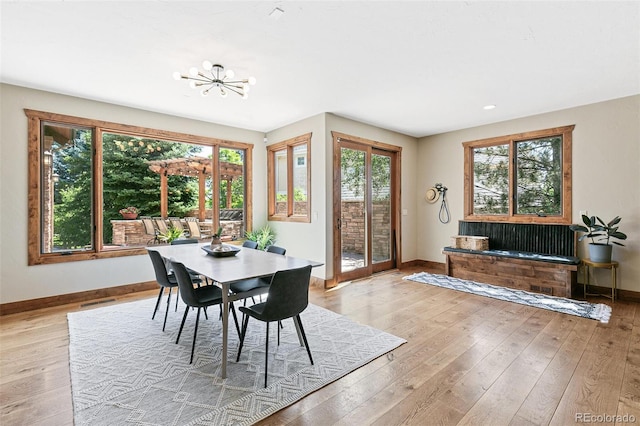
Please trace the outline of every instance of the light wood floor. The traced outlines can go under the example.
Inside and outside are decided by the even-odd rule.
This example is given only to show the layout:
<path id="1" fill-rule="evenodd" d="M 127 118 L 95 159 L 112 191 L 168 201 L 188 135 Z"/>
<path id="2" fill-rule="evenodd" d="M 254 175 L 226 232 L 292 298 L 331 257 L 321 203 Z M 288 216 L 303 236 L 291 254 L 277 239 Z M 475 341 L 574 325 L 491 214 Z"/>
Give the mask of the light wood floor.
<path id="1" fill-rule="evenodd" d="M 465 424 L 476 425 L 575 424 L 577 415 L 633 416 L 640 424 L 640 305 L 616 301 L 609 324 L 406 281 L 401 278 L 417 270 L 401 270 L 355 282 L 335 290 L 312 289 L 311 302 L 353 319 L 405 338 L 408 343 L 262 421 L 261 425 L 328 425 Z M 3 425 L 73 425 L 68 358 L 68 333 L 66 312 L 86 309 L 75 304 L 0 317 L 0 401 Z M 154 295 L 156 291 L 116 298 L 115 304 Z"/>

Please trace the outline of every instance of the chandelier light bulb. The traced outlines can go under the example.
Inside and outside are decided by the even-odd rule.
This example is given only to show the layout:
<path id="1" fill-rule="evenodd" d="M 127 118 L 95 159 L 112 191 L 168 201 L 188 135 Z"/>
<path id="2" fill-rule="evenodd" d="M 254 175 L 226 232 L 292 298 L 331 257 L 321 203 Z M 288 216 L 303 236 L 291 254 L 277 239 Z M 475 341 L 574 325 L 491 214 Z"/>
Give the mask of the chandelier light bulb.
<path id="1" fill-rule="evenodd" d="M 213 65 L 210 61 L 206 60 L 204 62 L 203 60 L 202 66 L 205 70 L 210 71 L 212 69 Z"/>
<path id="2" fill-rule="evenodd" d="M 244 83 L 242 87 L 243 92 L 245 93 L 249 92 L 250 88 L 250 86 L 248 84 Z"/>
<path id="3" fill-rule="evenodd" d="M 189 74 L 193 77 L 197 77 L 198 75 L 198 69 L 195 67 L 191 67 L 189 70 Z"/>
<path id="4" fill-rule="evenodd" d="M 196 81 L 191 80 L 189 83 L 189 86 L 193 89 L 194 89 L 198 86 L 196 86 Z"/>
<path id="5" fill-rule="evenodd" d="M 222 98 L 226 98 L 227 96 L 227 95 L 226 91 L 222 88 L 221 87 L 220 92 Z"/>
<path id="6" fill-rule="evenodd" d="M 174 80 L 180 80 L 182 77 L 180 72 L 177 71 L 172 74 Z"/>
<path id="7" fill-rule="evenodd" d="M 256 83 L 256 78 L 254 77 L 249 77 L 248 79 L 248 83 L 251 85 L 255 85 Z"/>
<path id="8" fill-rule="evenodd" d="M 248 99 L 248 93 L 245 92 L 242 96 L 242 99 Z"/>
<path id="9" fill-rule="evenodd" d="M 207 89 L 203 90 L 202 89 L 201 96 L 203 97 L 207 97 L 209 93 L 209 90 Z"/>
<path id="10" fill-rule="evenodd" d="M 235 72 L 232 70 L 228 69 L 227 71 L 226 69 L 225 75 L 227 78 L 232 79 L 235 77 Z"/>

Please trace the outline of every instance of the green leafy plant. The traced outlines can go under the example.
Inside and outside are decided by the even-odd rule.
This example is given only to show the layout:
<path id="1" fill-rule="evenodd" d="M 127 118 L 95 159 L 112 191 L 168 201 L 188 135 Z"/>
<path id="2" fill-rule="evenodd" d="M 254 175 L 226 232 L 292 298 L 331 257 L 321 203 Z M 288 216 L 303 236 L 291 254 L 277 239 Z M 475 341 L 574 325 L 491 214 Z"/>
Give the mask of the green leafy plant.
<path id="1" fill-rule="evenodd" d="M 268 246 L 273 245 L 276 241 L 276 236 L 272 229 L 267 224 L 265 226 L 259 229 L 251 231 L 247 231 L 245 234 L 247 240 L 254 241 L 258 243 L 258 250 L 265 250 Z"/>
<path id="2" fill-rule="evenodd" d="M 179 238 L 183 236 L 183 230 L 175 227 L 173 226 L 169 226 L 168 230 L 164 233 L 160 233 L 157 238 L 164 242 L 170 243 L 174 240 Z"/>
<path id="3" fill-rule="evenodd" d="M 619 231 L 619 227 L 617 226 L 622 219 L 618 216 L 606 223 L 600 218 L 596 216 L 590 216 L 582 215 L 582 218 L 584 225 L 570 225 L 570 229 L 575 232 L 583 232 L 584 234 L 579 237 L 578 241 L 582 241 L 586 238 L 590 238 L 592 244 L 600 244 L 610 245 L 610 243 L 621 246 L 625 245 L 615 241 L 609 240 L 612 238 L 623 240 L 627 240 L 627 235 Z M 596 241 L 602 242 L 598 243 Z"/>
<path id="4" fill-rule="evenodd" d="M 215 234 L 212 235 L 212 238 L 217 239 L 221 238 L 222 236 L 222 227 L 219 227 Z"/>

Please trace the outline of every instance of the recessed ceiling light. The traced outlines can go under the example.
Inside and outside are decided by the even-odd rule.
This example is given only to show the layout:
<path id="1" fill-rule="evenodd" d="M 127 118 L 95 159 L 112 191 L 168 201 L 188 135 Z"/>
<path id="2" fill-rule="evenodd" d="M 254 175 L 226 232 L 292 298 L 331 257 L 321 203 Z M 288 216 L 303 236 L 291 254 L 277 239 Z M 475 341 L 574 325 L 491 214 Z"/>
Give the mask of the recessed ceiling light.
<path id="1" fill-rule="evenodd" d="M 284 13 L 284 10 L 283 10 L 278 7 L 276 7 L 270 12 L 269 17 L 272 19 L 276 20 L 280 18 Z"/>
<path id="2" fill-rule="evenodd" d="M 497 107 L 495 106 L 497 105 L 489 104 L 491 105 L 486 105 L 482 108 L 485 110 L 491 110 Z"/>

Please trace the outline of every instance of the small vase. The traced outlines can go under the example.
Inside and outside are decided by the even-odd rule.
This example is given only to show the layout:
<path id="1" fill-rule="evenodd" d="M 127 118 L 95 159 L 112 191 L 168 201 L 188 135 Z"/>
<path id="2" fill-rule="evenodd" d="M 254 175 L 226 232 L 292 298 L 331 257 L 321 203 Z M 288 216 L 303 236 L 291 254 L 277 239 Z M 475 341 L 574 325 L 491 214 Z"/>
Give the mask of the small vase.
<path id="1" fill-rule="evenodd" d="M 590 261 L 598 263 L 610 263 L 612 254 L 612 245 L 593 243 L 589 243 L 589 249 Z"/>
<path id="2" fill-rule="evenodd" d="M 213 237 L 211 241 L 211 247 L 212 249 L 218 247 L 220 247 L 222 243 L 221 242 L 220 238 Z"/>
<path id="3" fill-rule="evenodd" d="M 122 213 L 122 215 L 123 219 L 128 220 L 136 219 L 138 215 L 137 213 Z"/>

